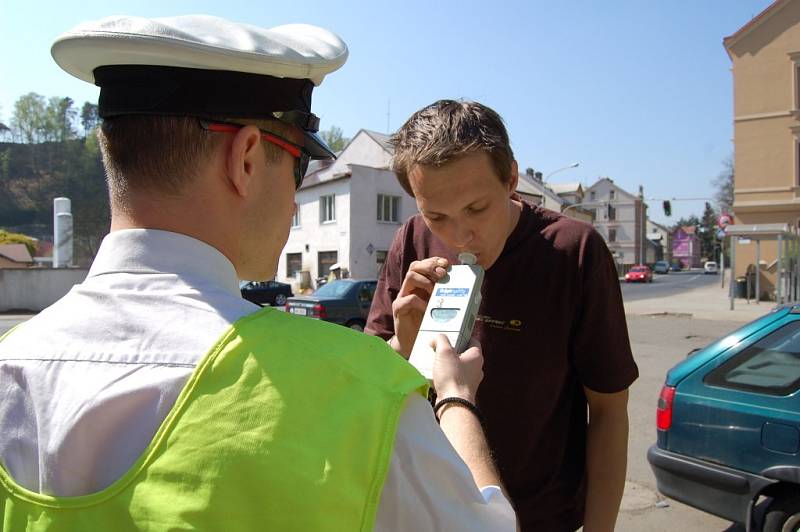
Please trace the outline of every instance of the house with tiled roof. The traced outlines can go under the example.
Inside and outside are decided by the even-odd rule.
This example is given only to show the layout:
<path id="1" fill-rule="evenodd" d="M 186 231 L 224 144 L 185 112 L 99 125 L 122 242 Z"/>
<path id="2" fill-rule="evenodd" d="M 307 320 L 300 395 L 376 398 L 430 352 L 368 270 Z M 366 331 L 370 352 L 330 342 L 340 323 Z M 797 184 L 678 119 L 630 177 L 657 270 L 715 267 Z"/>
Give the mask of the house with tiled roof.
<path id="1" fill-rule="evenodd" d="M 418 212 L 415 200 L 403 190 L 390 166 L 393 152 L 388 135 L 361 129 L 338 155 L 336 161 L 314 161 L 310 166 L 303 184 L 296 194 L 297 209 L 286 245 L 281 253 L 276 279 L 297 285 L 304 278 L 314 280 L 328 275 L 331 266 L 337 265 L 354 278 L 364 279 L 377 277 L 397 229 L 410 217 Z"/>
<path id="2" fill-rule="evenodd" d="M 672 259 L 673 263 L 680 263 L 682 268 L 696 268 L 701 266 L 701 246 L 699 238 L 696 233 L 696 226 L 683 226 L 675 229 L 672 234 Z"/>
<path id="3" fill-rule="evenodd" d="M 25 244 L 17 243 L 8 243 L 6 244 L 0 244 L 0 269 L 9 268 L 26 268 L 34 265 L 34 260 Z"/>

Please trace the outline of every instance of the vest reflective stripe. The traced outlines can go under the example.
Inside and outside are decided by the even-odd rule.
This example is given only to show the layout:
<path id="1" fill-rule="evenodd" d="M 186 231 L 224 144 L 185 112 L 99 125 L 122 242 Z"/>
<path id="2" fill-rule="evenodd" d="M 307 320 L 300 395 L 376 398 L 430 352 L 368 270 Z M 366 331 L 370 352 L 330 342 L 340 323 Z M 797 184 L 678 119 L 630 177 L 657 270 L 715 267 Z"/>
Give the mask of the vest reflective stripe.
<path id="1" fill-rule="evenodd" d="M 427 393 L 427 381 L 382 341 L 338 326 L 266 309 L 237 321 L 196 368 L 172 409 L 143 455 L 123 477 L 105 490 L 85 496 L 65 498 L 40 495 L 21 488 L 0 467 L 0 511 L 4 530 L 78 531 L 83 530 L 186 530 L 371 531 L 392 452 L 399 417 L 408 393 Z"/>

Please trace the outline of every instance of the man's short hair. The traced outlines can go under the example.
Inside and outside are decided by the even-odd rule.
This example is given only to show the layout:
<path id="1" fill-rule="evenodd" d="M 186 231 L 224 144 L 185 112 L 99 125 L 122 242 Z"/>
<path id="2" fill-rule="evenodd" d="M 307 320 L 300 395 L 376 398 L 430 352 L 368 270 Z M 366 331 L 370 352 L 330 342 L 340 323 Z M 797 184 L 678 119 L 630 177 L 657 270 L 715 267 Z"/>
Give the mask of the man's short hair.
<path id="1" fill-rule="evenodd" d="M 211 148 L 224 139 L 225 134 L 212 133 L 202 128 L 198 118 L 182 116 L 144 115 L 126 115 L 105 119 L 98 131 L 98 138 L 103 157 L 112 204 L 124 206 L 128 192 L 144 190 L 177 196 L 207 162 Z M 283 136 L 293 127 L 274 120 L 239 120 L 219 118 L 219 121 L 251 124 Z M 276 161 L 281 155 L 282 149 L 270 143 L 262 142 L 268 161 Z"/>
<path id="2" fill-rule="evenodd" d="M 487 152 L 498 177 L 502 183 L 507 183 L 511 178 L 512 165 L 514 158 L 507 132 L 502 119 L 495 111 L 480 103 L 468 101 L 440 100 L 413 114 L 391 139 L 394 150 L 393 168 L 401 185 L 410 195 L 414 196 L 409 180 L 409 174 L 416 165 L 442 166 L 453 160 L 480 150 Z"/>

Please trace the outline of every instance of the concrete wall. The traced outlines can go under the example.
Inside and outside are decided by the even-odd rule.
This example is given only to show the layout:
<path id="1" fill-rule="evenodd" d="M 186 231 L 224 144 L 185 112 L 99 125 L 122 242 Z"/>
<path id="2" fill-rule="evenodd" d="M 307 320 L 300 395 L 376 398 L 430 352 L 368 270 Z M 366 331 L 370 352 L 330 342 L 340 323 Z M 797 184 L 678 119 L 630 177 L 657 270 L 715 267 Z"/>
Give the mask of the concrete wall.
<path id="1" fill-rule="evenodd" d="M 19 310 L 40 311 L 52 304 L 65 295 L 74 285 L 83 282 L 89 270 L 80 269 L 22 268 L 24 269 L 0 269 L 0 312 L 4 311 Z"/>
<path id="2" fill-rule="evenodd" d="M 406 193 L 399 184 L 394 173 L 387 170 L 351 165 L 352 172 L 351 199 L 350 256 L 349 261 L 352 277 L 362 279 L 377 278 L 381 266 L 376 261 L 377 251 L 388 251 L 396 232 L 406 220 L 418 212 L 415 200 Z M 377 221 L 377 198 L 378 194 L 400 197 L 399 223 Z M 368 252 L 371 246 L 372 253 Z"/>

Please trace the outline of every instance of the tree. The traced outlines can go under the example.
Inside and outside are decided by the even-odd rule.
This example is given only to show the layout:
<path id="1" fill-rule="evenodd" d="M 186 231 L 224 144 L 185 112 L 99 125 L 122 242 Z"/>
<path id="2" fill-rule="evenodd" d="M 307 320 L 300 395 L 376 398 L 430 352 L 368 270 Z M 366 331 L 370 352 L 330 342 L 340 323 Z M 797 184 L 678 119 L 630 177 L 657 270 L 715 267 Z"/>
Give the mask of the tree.
<path id="1" fill-rule="evenodd" d="M 724 169 L 719 173 L 717 177 L 712 180 L 712 184 L 715 188 L 715 192 L 714 196 L 722 212 L 731 212 L 734 200 L 734 165 L 732 156 L 728 156 L 723 162 Z"/>
<path id="2" fill-rule="evenodd" d="M 32 92 L 22 96 L 15 102 L 14 111 L 11 122 L 12 126 L 21 137 L 22 141 L 29 144 L 37 143 L 43 141 L 43 133 L 47 117 L 46 106 L 44 97 L 36 93 Z"/>
<path id="3" fill-rule="evenodd" d="M 334 152 L 338 152 L 344 149 L 350 139 L 343 137 L 343 133 L 341 129 L 336 126 L 332 126 L 328 129 L 319 133 L 322 138 Z"/>
<path id="4" fill-rule="evenodd" d="M 81 112 L 81 123 L 85 137 L 91 133 L 99 123 L 98 106 L 87 101 L 83 105 Z"/>
<path id="5" fill-rule="evenodd" d="M 74 122 L 77 115 L 77 110 L 73 108 L 73 100 L 68 97 L 63 98 L 53 97 L 49 100 L 46 112 L 46 120 L 44 126 L 44 136 L 47 141 L 62 142 L 75 138 L 76 134 L 74 126 Z"/>
<path id="6" fill-rule="evenodd" d="M 697 227 L 700 223 L 700 219 L 696 215 L 692 214 L 687 218 L 682 218 L 677 221 L 673 227 L 673 231 L 681 227 L 688 226 Z"/>
<path id="7" fill-rule="evenodd" d="M 718 215 L 709 202 L 705 202 L 705 207 L 698 231 L 698 235 L 701 245 L 701 256 L 705 257 L 711 261 L 717 255 L 718 243 L 716 235 L 718 227 L 717 225 Z"/>

